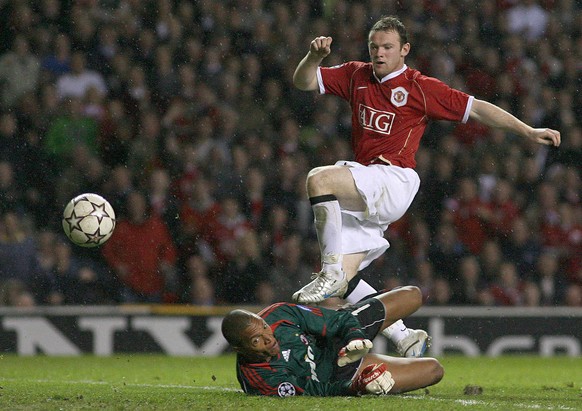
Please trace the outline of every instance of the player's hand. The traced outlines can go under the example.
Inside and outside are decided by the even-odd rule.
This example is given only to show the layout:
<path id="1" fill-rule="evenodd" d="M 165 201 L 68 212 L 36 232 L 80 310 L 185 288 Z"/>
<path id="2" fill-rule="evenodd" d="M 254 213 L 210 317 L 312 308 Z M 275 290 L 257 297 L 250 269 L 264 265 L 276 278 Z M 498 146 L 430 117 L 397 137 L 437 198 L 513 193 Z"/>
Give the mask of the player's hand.
<path id="1" fill-rule="evenodd" d="M 314 39 L 310 44 L 310 54 L 322 59 L 328 56 L 331 52 L 331 48 L 332 38 L 330 37 L 321 36 Z"/>
<path id="2" fill-rule="evenodd" d="M 352 384 L 352 389 L 359 393 L 368 393 L 378 395 L 387 394 L 392 388 L 395 382 L 390 373 L 387 369 L 385 364 L 370 364 L 363 369 Z"/>
<path id="3" fill-rule="evenodd" d="M 532 140 L 539 144 L 552 145 L 558 147 L 561 142 L 561 137 L 560 132 L 552 129 L 544 128 L 535 128 L 529 136 Z"/>
<path id="4" fill-rule="evenodd" d="M 356 339 L 351 341 L 344 347 L 339 351 L 337 363 L 340 368 L 350 363 L 352 363 L 360 359 L 366 355 L 373 346 L 372 340 L 367 339 Z"/>

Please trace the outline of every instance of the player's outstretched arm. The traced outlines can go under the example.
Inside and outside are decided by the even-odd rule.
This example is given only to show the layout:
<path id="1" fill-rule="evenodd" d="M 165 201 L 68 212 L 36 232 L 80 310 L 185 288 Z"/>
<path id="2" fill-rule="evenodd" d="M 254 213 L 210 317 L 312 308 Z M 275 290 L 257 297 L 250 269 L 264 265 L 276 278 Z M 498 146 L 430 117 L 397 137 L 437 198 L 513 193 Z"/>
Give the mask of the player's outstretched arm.
<path id="1" fill-rule="evenodd" d="M 480 122 L 487 126 L 500 129 L 514 133 L 528 138 L 539 144 L 559 146 L 561 141 L 560 132 L 549 128 L 533 128 L 506 111 L 491 103 L 482 100 L 474 99 L 470 114 L 470 118 Z"/>
<path id="2" fill-rule="evenodd" d="M 309 91 L 318 90 L 317 73 L 317 69 L 324 58 L 330 55 L 332 39 L 331 37 L 320 36 L 311 41 L 309 53 L 300 61 L 294 73 L 293 80 L 294 85 L 300 90 Z"/>

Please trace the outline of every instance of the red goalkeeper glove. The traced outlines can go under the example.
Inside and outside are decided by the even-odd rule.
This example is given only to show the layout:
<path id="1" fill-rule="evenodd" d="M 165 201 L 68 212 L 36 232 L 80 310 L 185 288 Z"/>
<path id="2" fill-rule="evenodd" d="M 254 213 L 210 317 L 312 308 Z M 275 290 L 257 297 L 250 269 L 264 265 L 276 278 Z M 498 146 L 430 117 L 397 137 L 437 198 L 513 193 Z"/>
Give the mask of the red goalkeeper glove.
<path id="1" fill-rule="evenodd" d="M 370 364 L 364 368 L 352 383 L 352 389 L 359 393 L 368 393 L 378 395 L 386 394 L 391 390 L 395 383 L 385 364 Z"/>

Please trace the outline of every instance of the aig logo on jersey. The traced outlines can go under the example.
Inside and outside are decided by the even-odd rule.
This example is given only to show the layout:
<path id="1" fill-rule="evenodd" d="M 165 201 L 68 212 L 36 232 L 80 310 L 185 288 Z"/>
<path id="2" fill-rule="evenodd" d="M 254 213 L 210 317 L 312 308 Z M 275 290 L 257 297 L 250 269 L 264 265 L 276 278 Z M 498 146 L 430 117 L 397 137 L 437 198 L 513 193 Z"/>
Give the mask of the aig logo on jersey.
<path id="1" fill-rule="evenodd" d="M 407 90 L 402 87 L 398 87 L 396 88 L 391 90 L 391 102 L 394 106 L 398 107 L 402 107 L 403 106 L 407 103 L 408 95 L 409 94 Z"/>
<path id="2" fill-rule="evenodd" d="M 359 104 L 359 112 L 360 122 L 363 128 L 384 134 L 389 134 L 394 120 L 395 114 L 390 112 L 380 111 L 362 104 Z"/>
<path id="3" fill-rule="evenodd" d="M 286 382 L 284 382 L 278 385 L 278 395 L 281 397 L 286 397 L 293 396 L 296 394 L 296 390 L 292 383 Z"/>

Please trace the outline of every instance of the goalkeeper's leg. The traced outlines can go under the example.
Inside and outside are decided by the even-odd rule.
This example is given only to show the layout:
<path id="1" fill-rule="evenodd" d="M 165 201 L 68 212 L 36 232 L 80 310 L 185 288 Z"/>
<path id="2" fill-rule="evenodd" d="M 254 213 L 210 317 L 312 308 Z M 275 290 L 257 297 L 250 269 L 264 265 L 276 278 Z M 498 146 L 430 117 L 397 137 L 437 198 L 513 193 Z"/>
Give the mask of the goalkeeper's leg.
<path id="1" fill-rule="evenodd" d="M 389 394 L 396 394 L 415 390 L 436 384 L 443 378 L 444 370 L 439 361 L 433 358 L 400 358 L 377 354 L 367 354 L 364 358 L 358 369 L 358 373 L 370 364 L 374 364 L 385 363 L 394 381 L 394 385 L 390 390 Z"/>
<path id="2" fill-rule="evenodd" d="M 382 334 L 394 343 L 397 352 L 404 357 L 422 357 L 427 349 L 430 347 L 430 338 L 424 330 L 409 329 L 399 317 L 390 325 L 383 330 Z M 379 292 L 365 281 L 358 272 L 355 277 L 350 280 L 348 284 L 348 289 L 344 297 L 349 303 L 353 304 L 367 298 L 379 295 L 386 291 Z"/>

